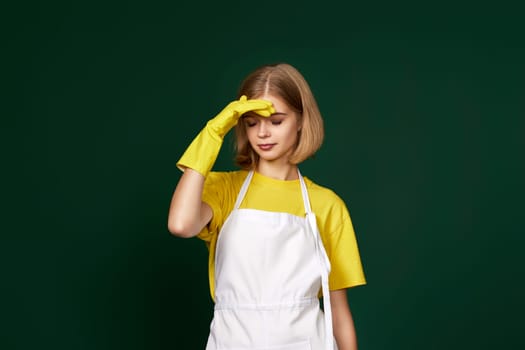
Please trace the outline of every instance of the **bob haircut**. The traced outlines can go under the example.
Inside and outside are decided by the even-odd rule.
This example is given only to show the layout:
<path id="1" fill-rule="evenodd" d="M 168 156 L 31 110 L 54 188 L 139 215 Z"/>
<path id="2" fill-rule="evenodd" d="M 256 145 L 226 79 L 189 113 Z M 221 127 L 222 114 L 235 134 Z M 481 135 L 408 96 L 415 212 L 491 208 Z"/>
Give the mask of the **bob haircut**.
<path id="1" fill-rule="evenodd" d="M 324 129 L 323 120 L 316 101 L 308 84 L 300 72 L 291 65 L 284 63 L 261 66 L 247 76 L 241 84 L 238 94 L 238 98 L 245 94 L 249 100 L 258 98 L 267 93 L 280 97 L 298 116 L 299 133 L 297 142 L 289 160 L 293 164 L 298 164 L 315 154 L 322 144 L 324 136 Z M 259 158 L 258 154 L 252 148 L 248 140 L 245 123 L 238 123 L 235 129 L 236 135 L 236 162 L 242 169 L 252 169 L 257 165 Z"/>

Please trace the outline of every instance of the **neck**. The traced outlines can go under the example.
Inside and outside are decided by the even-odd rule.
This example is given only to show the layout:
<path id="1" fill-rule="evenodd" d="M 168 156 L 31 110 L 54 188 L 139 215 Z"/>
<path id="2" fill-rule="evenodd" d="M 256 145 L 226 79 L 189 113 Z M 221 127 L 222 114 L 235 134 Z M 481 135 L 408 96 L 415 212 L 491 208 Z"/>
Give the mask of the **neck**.
<path id="1" fill-rule="evenodd" d="M 270 162 L 261 162 L 256 166 L 256 171 L 262 175 L 279 180 L 294 180 L 298 179 L 297 165 L 292 164 L 288 163 L 284 164 L 277 164 Z"/>

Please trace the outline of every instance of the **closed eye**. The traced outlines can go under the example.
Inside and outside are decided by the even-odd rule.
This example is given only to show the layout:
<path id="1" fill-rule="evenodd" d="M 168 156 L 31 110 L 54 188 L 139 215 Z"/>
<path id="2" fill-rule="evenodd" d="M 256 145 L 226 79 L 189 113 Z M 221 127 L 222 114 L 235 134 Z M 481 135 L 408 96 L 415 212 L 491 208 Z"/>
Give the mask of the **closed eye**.
<path id="1" fill-rule="evenodd" d="M 249 118 L 246 118 L 245 121 L 245 125 L 248 127 L 252 127 L 256 125 L 257 123 L 257 121 L 253 119 Z"/>

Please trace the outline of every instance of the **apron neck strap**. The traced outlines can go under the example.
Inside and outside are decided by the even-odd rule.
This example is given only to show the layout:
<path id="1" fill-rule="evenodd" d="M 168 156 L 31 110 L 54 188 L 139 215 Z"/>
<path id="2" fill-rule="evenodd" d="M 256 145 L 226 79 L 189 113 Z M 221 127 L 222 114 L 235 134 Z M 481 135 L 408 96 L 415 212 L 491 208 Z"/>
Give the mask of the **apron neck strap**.
<path id="1" fill-rule="evenodd" d="M 298 175 L 300 181 L 302 194 L 305 211 L 306 213 L 310 213 L 312 212 L 310 203 L 307 189 L 306 184 L 303 177 L 300 172 L 299 169 L 297 169 Z"/>
<path id="2" fill-rule="evenodd" d="M 254 173 L 254 172 L 255 171 L 251 170 L 246 177 L 243 183 L 238 195 L 235 203 L 234 210 L 238 209 L 243 200 L 248 188 Z"/>

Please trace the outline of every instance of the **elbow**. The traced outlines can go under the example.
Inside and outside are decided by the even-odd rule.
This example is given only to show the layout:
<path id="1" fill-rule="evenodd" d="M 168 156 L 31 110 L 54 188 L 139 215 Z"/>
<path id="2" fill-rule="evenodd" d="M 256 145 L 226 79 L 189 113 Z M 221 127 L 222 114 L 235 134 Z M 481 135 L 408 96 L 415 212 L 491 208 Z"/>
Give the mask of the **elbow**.
<path id="1" fill-rule="evenodd" d="M 179 221 L 172 220 L 168 222 L 168 231 L 173 235 L 177 237 L 184 238 L 190 238 L 195 236 L 198 234 L 191 226 L 186 223 Z"/>

